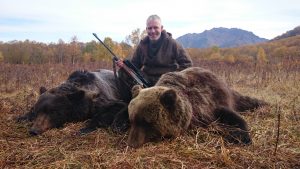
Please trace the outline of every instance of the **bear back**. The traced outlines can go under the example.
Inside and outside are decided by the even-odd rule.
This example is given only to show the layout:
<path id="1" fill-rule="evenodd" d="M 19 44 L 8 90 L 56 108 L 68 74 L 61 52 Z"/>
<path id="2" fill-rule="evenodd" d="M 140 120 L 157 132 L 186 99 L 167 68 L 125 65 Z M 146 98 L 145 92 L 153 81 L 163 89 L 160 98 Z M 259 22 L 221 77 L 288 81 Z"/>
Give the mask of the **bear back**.
<path id="1" fill-rule="evenodd" d="M 214 74 L 209 70 L 198 67 L 193 67 L 184 70 L 180 72 L 170 72 L 163 75 L 157 83 L 156 86 L 162 86 L 171 88 L 176 90 L 181 99 L 187 99 L 192 107 L 193 114 L 192 123 L 198 126 L 205 126 L 215 120 L 215 118 L 212 113 L 218 106 L 222 106 L 226 107 L 233 108 L 234 103 L 233 98 L 231 91 L 225 82 L 220 79 Z"/>

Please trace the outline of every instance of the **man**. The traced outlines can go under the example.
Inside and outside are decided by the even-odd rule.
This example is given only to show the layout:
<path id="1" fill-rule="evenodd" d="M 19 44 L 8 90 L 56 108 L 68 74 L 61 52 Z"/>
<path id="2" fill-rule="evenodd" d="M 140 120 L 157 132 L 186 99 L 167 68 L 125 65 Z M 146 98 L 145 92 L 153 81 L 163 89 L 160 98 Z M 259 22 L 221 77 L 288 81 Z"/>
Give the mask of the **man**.
<path id="1" fill-rule="evenodd" d="M 148 83 L 148 87 L 154 86 L 162 74 L 173 71 L 180 71 L 188 67 L 192 67 L 192 62 L 189 56 L 182 46 L 173 39 L 170 33 L 166 32 L 163 28 L 160 17 L 156 15 L 152 15 L 148 17 L 146 23 L 146 27 L 147 35 L 138 45 L 131 59 L 132 64 L 139 69 Z M 119 89 L 124 101 L 129 102 L 131 99 L 131 89 L 133 86 L 132 80 L 122 71 L 118 71 L 118 77 Z M 122 68 L 123 61 L 120 60 L 117 64 Z"/>
<path id="2" fill-rule="evenodd" d="M 192 66 L 192 62 L 189 56 L 182 46 L 173 39 L 170 33 L 166 32 L 163 28 L 160 17 L 157 15 L 152 15 L 147 18 L 146 25 L 147 36 L 140 42 L 131 59 L 131 61 L 138 69 L 139 68 L 152 87 L 156 83 L 162 74 L 173 71 L 179 71 Z"/>

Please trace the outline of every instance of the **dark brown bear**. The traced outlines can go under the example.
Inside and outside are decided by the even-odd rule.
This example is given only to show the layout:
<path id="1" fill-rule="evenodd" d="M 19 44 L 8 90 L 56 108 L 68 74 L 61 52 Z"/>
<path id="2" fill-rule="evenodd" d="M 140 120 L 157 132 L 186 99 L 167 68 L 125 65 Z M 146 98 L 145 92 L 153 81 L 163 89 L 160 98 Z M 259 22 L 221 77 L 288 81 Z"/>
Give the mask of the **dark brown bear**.
<path id="1" fill-rule="evenodd" d="M 247 144 L 251 143 L 251 139 L 248 126 L 245 120 L 236 112 L 239 111 L 251 110 L 266 104 L 265 102 L 257 99 L 241 95 L 237 92 L 230 89 L 224 82 L 220 80 L 211 72 L 203 68 L 192 67 L 179 72 L 171 72 L 163 75 L 154 87 L 143 89 L 136 85 L 132 90 L 133 98 L 129 104 L 128 109 L 131 127 L 128 139 L 128 144 L 133 147 L 138 147 L 147 142 L 163 138 L 175 137 L 187 130 L 196 127 L 206 127 L 215 121 L 222 130 L 221 134 L 224 136 L 227 141 L 234 143 L 240 143 Z"/>
<path id="2" fill-rule="evenodd" d="M 86 128 L 82 129 L 80 133 L 86 133 L 96 129 L 98 127 L 106 127 L 113 126 L 115 130 L 126 130 L 129 124 L 128 121 L 127 103 L 123 101 L 119 93 L 113 72 L 109 70 L 102 69 L 96 72 L 78 71 L 73 72 L 65 82 L 60 85 L 49 90 L 42 88 L 40 90 L 40 96 L 30 112 L 17 119 L 20 120 L 26 120 L 33 121 L 33 125 L 29 131 L 31 135 L 38 135 L 52 128 L 57 128 L 62 127 L 65 123 L 69 122 L 84 121 L 89 119 Z"/>

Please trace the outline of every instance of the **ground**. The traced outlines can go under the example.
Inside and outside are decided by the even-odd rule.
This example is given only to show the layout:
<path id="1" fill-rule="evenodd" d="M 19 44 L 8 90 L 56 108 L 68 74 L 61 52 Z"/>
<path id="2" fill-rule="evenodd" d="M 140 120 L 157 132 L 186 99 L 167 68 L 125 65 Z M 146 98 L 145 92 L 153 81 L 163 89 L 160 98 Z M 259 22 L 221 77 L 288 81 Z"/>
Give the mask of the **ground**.
<path id="1" fill-rule="evenodd" d="M 210 69 L 221 77 L 225 79 L 230 86 L 241 93 L 268 101 L 273 105 L 267 110 L 257 110 L 250 114 L 243 115 L 251 128 L 251 133 L 253 144 L 249 146 L 238 146 L 225 143 L 221 137 L 203 129 L 198 129 L 171 140 L 167 140 L 157 143 L 148 143 L 138 149 L 129 148 L 126 144 L 128 133 L 122 134 L 117 134 L 105 129 L 100 129 L 90 134 L 79 136 L 75 134 L 83 125 L 83 123 L 67 124 L 64 128 L 50 130 L 37 137 L 28 136 L 28 123 L 15 123 L 13 118 L 26 112 L 37 98 L 39 87 L 43 85 L 49 88 L 58 84 L 67 77 L 70 72 L 84 66 L 40 65 L 31 66 L 25 65 L 12 65 L 0 64 L 0 71 L 0 168 L 300 168 L 300 82 L 300 68 L 299 64 L 294 67 L 270 65 L 262 69 L 255 68 L 250 65 L 202 64 L 196 64 L 196 66 L 202 66 Z M 92 70 L 93 67 L 85 66 Z"/>

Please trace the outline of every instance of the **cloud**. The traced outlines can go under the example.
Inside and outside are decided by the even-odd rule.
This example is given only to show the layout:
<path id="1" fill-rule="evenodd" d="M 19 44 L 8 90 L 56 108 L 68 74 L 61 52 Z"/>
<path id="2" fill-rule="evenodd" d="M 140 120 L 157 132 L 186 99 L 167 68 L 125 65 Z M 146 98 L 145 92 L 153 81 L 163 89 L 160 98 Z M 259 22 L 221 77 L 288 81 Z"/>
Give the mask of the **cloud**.
<path id="1" fill-rule="evenodd" d="M 76 0 L 28 0 L 24 1 L 18 0 L 0 0 L 0 40 L 6 41 L 16 39 L 20 40 L 29 39 L 46 42 L 52 41 L 56 42 L 60 38 L 66 41 L 70 40 L 71 36 L 77 35 L 78 39 L 84 41 L 94 40 L 92 32 L 98 33 L 100 38 L 109 37 L 119 42 L 124 40 L 126 35 L 130 34 L 132 30 L 139 28 L 144 29 L 147 17 L 152 14 L 157 14 L 161 16 L 165 29 L 173 34 L 175 38 L 183 35 L 187 33 L 199 33 L 205 30 L 215 27 L 235 27 L 247 30 L 253 32 L 261 37 L 272 38 L 282 33 L 299 25 L 300 1 L 296 0 L 279 0 L 275 1 L 267 0 L 262 1 L 258 0 L 230 0 L 226 1 L 220 0 L 187 0 L 183 1 L 179 0 L 154 0 L 150 1 L 144 0 L 122 0 L 106 1 L 88 0 L 84 1 Z"/>

